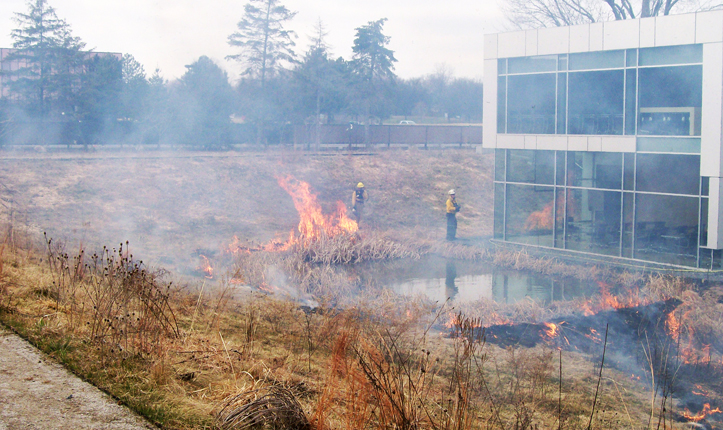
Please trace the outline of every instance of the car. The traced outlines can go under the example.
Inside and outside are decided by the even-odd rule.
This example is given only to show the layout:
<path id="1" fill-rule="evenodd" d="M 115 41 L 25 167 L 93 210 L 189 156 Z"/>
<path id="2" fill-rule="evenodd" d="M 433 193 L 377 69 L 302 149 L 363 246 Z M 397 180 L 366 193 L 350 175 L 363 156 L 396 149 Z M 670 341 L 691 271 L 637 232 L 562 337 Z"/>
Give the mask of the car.
<path id="1" fill-rule="evenodd" d="M 411 120 L 401 120 L 399 123 L 399 125 L 416 125 L 416 122 L 415 122 Z"/>

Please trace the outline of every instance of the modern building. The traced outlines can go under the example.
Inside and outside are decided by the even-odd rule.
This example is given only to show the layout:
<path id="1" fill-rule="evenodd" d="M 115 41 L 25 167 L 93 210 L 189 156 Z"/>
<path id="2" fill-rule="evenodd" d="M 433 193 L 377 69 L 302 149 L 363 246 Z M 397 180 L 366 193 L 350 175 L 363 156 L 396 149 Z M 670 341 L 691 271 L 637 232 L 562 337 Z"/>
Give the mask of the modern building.
<path id="1" fill-rule="evenodd" d="M 720 268 L 723 243 L 723 198 L 723 10 L 688 14 L 550 28 L 486 35 L 484 49 L 484 147 L 495 149 L 494 239 L 501 241 L 551 249 L 707 269 Z"/>

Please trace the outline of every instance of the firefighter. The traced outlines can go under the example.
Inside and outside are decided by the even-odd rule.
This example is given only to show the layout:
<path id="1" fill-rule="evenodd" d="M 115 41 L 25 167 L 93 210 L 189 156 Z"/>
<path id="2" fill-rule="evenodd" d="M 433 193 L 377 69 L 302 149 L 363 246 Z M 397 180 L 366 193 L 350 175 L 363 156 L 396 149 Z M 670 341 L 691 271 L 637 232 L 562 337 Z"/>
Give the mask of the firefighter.
<path id="1" fill-rule="evenodd" d="M 363 212 L 365 202 L 368 200 L 368 194 L 362 182 L 359 182 L 356 187 L 352 194 L 352 212 L 357 223 L 360 224 Z"/>
<path id="2" fill-rule="evenodd" d="M 449 197 L 446 203 L 447 231 L 446 239 L 449 241 L 454 241 L 456 237 L 457 224 L 456 213 L 460 211 L 461 207 L 456 201 L 455 189 L 451 189 L 449 192 Z"/>

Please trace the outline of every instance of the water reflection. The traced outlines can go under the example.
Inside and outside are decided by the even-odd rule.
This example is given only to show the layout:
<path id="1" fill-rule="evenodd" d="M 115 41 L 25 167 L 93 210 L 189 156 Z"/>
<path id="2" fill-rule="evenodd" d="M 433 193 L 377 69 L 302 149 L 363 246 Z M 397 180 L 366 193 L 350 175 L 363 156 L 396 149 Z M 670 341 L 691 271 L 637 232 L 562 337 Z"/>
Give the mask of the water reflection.
<path id="1" fill-rule="evenodd" d="M 449 298 L 458 302 L 470 302 L 482 299 L 491 299 L 499 303 L 509 304 L 530 298 L 545 303 L 568 300 L 582 296 L 588 296 L 598 291 L 597 285 L 570 278 L 555 278 L 542 275 L 499 269 L 486 263 L 434 258 L 430 257 L 420 262 L 408 262 L 408 266 L 402 268 L 398 263 L 385 270 L 377 270 L 376 277 L 379 282 L 400 294 L 411 296 L 422 294 L 433 300 L 441 302 Z"/>

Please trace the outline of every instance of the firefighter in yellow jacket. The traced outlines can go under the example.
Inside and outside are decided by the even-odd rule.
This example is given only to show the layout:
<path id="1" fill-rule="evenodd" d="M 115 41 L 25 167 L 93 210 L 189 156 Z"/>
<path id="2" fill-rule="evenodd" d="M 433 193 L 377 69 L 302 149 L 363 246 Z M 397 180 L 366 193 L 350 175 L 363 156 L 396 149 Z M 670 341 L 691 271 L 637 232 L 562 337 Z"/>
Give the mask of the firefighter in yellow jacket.
<path id="1" fill-rule="evenodd" d="M 352 194 L 352 212 L 357 224 L 360 224 L 365 203 L 368 199 L 368 194 L 362 182 L 359 182 L 356 187 Z"/>
<path id="2" fill-rule="evenodd" d="M 455 240 L 456 236 L 457 225 L 456 214 L 460 211 L 461 207 L 456 201 L 455 189 L 451 189 L 449 192 L 449 197 L 446 203 L 447 230 L 447 234 L 446 238 L 449 242 Z"/>

